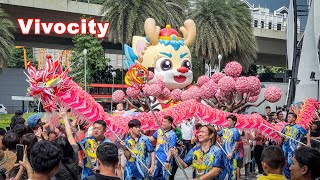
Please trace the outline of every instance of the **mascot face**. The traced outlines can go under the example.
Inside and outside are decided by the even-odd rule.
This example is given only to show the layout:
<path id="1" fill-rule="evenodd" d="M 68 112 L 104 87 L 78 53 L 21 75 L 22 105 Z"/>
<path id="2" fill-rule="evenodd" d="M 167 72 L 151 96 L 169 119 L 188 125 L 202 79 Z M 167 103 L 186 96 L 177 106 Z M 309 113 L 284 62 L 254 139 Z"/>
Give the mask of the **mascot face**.
<path id="1" fill-rule="evenodd" d="M 193 76 L 192 69 L 191 57 L 190 50 L 185 46 L 180 47 L 177 51 L 171 46 L 165 46 L 160 44 L 156 47 L 150 47 L 143 57 L 152 61 L 150 62 L 143 63 L 143 66 L 145 63 L 147 67 L 154 67 L 154 72 L 155 76 L 154 80 L 160 79 L 164 81 L 166 85 L 166 87 L 170 89 L 183 88 L 192 83 Z"/>
<path id="2" fill-rule="evenodd" d="M 138 63 L 148 68 L 154 68 L 154 77 L 150 82 L 160 79 L 164 81 L 166 85 L 166 87 L 170 89 L 183 88 L 192 83 L 193 76 L 192 69 L 191 54 L 188 46 L 190 46 L 194 40 L 196 35 L 196 30 L 194 22 L 190 20 L 185 21 L 184 26 L 180 28 L 182 33 L 185 38 L 180 37 L 178 32 L 167 25 L 166 28 L 160 30 L 159 26 L 155 26 L 155 21 L 150 18 L 145 21 L 145 27 L 146 37 L 134 36 L 133 38 L 132 47 L 125 45 L 125 52 L 127 59 L 126 64 L 128 68 Z"/>

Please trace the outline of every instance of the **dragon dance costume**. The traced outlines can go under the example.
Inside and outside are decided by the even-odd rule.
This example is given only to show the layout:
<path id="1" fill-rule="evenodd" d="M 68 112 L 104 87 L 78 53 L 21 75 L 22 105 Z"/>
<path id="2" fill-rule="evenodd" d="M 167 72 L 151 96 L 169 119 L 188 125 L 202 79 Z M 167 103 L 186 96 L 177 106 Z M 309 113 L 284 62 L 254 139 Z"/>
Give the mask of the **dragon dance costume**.
<path id="1" fill-rule="evenodd" d="M 142 135 L 141 134 L 139 138 L 136 142 L 135 139 L 131 137 L 133 136 L 128 136 L 125 140 L 126 145 L 131 149 L 135 156 L 142 160 L 142 161 L 146 166 L 147 162 L 147 158 L 148 154 L 153 152 L 155 150 L 154 149 L 148 137 Z M 131 156 L 129 160 L 126 163 L 124 174 L 125 180 L 135 179 L 140 180 L 147 178 L 148 174 L 147 169 L 135 158 Z"/>
<path id="2" fill-rule="evenodd" d="M 183 160 L 188 166 L 192 165 L 193 169 L 193 178 L 198 178 L 203 175 L 208 173 L 214 167 L 216 167 L 222 169 L 224 168 L 224 159 L 225 157 L 222 150 L 216 146 L 215 145 L 211 145 L 210 150 L 209 148 L 208 152 L 204 152 L 201 147 L 202 146 L 197 146 L 191 149 Z M 220 180 L 220 176 L 214 178 L 211 180 Z"/>
<path id="3" fill-rule="evenodd" d="M 232 153 L 232 151 L 234 147 L 236 142 L 240 141 L 240 135 L 238 129 L 234 128 L 225 128 L 218 132 L 218 134 L 221 138 L 222 143 L 222 147 L 225 151 L 228 154 Z M 228 178 L 229 180 L 233 180 L 236 179 L 236 171 L 237 167 L 236 152 L 234 152 L 232 158 L 230 159 L 224 158 L 225 160 L 225 170 L 224 168 L 221 174 L 221 177 L 223 180 L 228 173 Z"/>
<path id="4" fill-rule="evenodd" d="M 105 138 L 103 141 L 99 142 L 92 136 L 91 136 L 83 139 L 81 142 L 88 156 L 89 160 L 88 160 L 86 156 L 83 161 L 83 168 L 82 172 L 81 179 L 85 178 L 89 176 L 94 175 L 93 170 L 93 169 L 98 167 L 98 163 L 96 153 L 97 147 L 98 147 L 100 143 L 108 142 L 112 143 L 109 139 Z M 90 160 L 91 162 L 91 163 L 89 162 Z"/>
<path id="5" fill-rule="evenodd" d="M 155 167 L 155 171 L 153 179 L 156 180 L 163 180 L 169 178 L 169 175 L 165 169 L 159 161 L 159 160 L 160 159 L 163 164 L 166 162 L 167 157 L 169 149 L 176 146 L 177 137 L 175 133 L 172 129 L 166 132 L 165 131 L 167 138 L 168 136 L 168 140 L 164 139 L 163 131 L 160 129 L 156 131 L 153 136 L 157 141 L 155 154 L 159 159 L 157 159 L 156 160 Z M 172 162 L 168 163 L 172 165 Z"/>
<path id="6" fill-rule="evenodd" d="M 284 173 L 287 179 L 291 179 L 290 171 L 290 167 L 293 162 L 292 161 L 293 154 L 294 150 L 298 148 L 299 143 L 288 138 L 285 138 L 283 143 L 282 147 L 284 154 L 287 163 L 284 169 Z M 285 135 L 297 140 L 298 141 L 300 141 L 302 137 L 304 137 L 305 136 L 307 132 L 304 128 L 297 124 L 292 125 L 288 124 L 282 129 L 281 133 L 285 134 Z"/>

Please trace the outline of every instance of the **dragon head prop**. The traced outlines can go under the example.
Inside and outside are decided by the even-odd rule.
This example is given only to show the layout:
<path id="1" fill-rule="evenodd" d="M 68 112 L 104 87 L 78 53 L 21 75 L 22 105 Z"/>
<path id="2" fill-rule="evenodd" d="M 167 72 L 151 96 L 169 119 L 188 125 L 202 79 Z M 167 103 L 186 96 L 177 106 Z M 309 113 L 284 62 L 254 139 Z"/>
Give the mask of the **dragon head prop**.
<path id="1" fill-rule="evenodd" d="M 154 78 L 150 82 L 160 79 L 164 81 L 167 88 L 172 89 L 183 88 L 191 84 L 193 78 L 191 56 L 189 48 L 193 42 L 196 36 L 196 27 L 193 20 L 186 20 L 180 30 L 183 35 L 183 39 L 178 32 L 169 25 L 160 30 L 160 27 L 155 25 L 155 19 L 149 18 L 145 21 L 144 28 L 147 37 L 134 36 L 132 42 L 132 47 L 125 45 L 125 54 L 127 58 L 126 65 L 128 69 L 138 63 L 141 63 L 145 67 L 154 69 Z"/>
<path id="2" fill-rule="evenodd" d="M 62 66 L 60 63 L 60 59 L 53 61 L 52 56 L 48 54 L 46 57 L 46 65 L 43 70 L 38 70 L 38 72 L 34 66 L 33 67 L 31 62 L 28 62 L 27 67 L 28 72 L 29 76 L 27 81 L 30 83 L 30 87 L 28 89 L 28 94 L 36 99 L 42 103 L 44 110 L 51 112 L 52 110 L 56 110 L 58 102 L 56 96 L 61 90 L 65 88 L 66 82 L 70 81 L 72 78 L 67 76 L 69 69 L 63 70 Z"/>

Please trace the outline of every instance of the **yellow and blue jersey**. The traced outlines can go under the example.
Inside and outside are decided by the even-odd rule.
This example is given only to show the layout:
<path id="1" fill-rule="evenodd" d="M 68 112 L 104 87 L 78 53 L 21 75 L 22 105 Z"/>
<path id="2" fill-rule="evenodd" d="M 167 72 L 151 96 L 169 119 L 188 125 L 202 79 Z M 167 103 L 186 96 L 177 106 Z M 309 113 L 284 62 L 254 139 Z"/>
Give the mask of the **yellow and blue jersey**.
<path id="1" fill-rule="evenodd" d="M 198 178 L 203 175 L 207 173 L 215 167 L 219 168 L 222 170 L 224 167 L 224 155 L 222 150 L 216 146 L 212 145 L 209 150 L 209 151 L 205 153 L 201 148 L 201 146 L 197 146 L 191 149 L 183 160 L 188 166 L 192 165 L 193 169 L 193 178 Z M 218 180 L 220 176 L 213 178 L 213 180 Z"/>
<path id="2" fill-rule="evenodd" d="M 240 134 L 238 130 L 239 129 L 233 128 L 225 128 L 227 129 L 223 129 L 217 133 L 221 137 L 222 147 L 226 152 L 228 154 L 230 154 L 236 142 L 240 141 Z M 228 180 L 232 180 L 236 179 L 236 173 L 237 163 L 236 159 L 237 155 L 237 151 L 236 153 L 235 151 L 231 159 L 227 159 L 225 156 L 225 168 L 221 174 L 222 179 L 225 179 L 225 177 L 228 173 Z"/>
<path id="3" fill-rule="evenodd" d="M 94 174 L 92 170 L 94 167 L 98 167 L 98 165 L 96 153 L 97 147 L 98 147 L 100 143 L 106 142 L 110 142 L 112 143 L 109 139 L 105 138 L 102 142 L 98 142 L 93 136 L 91 136 L 83 139 L 81 142 L 91 163 L 89 162 L 88 161 L 87 157 L 84 158 L 83 163 L 83 167 L 82 174 L 81 178 L 84 178 L 90 176 Z"/>
<path id="4" fill-rule="evenodd" d="M 158 158 L 156 160 L 155 169 L 153 179 L 156 180 L 164 180 L 168 178 L 170 176 L 169 175 L 162 165 L 159 161 L 159 158 L 162 163 L 163 163 L 166 161 L 168 152 L 170 148 L 172 148 L 176 146 L 177 137 L 175 132 L 172 129 L 166 132 L 165 132 L 168 139 L 165 139 L 165 138 L 161 129 L 158 129 L 153 135 L 153 136 L 157 141 L 155 154 Z M 171 169 L 172 165 L 172 160 L 170 160 L 169 170 Z"/>
<path id="5" fill-rule="evenodd" d="M 304 137 L 307 133 L 307 131 L 301 126 L 297 124 L 296 124 L 292 126 L 289 124 L 288 124 L 282 129 L 281 133 L 282 133 L 292 138 L 298 140 L 296 141 L 300 141 L 302 137 Z M 289 148 L 293 151 L 295 150 L 298 145 L 298 142 L 294 141 L 293 140 L 286 137 L 284 140 L 283 145 L 284 146 L 287 148 Z"/>
<path id="6" fill-rule="evenodd" d="M 127 147 L 129 147 L 136 157 L 140 159 L 146 166 L 147 162 L 147 158 L 148 154 L 153 152 L 155 150 L 154 149 L 148 137 L 141 135 L 137 141 L 130 136 L 128 136 L 125 140 Z M 132 178 L 138 179 L 142 179 L 146 178 L 147 172 L 147 170 L 132 154 L 129 160 L 128 159 L 125 168 L 124 175 L 125 179 L 134 179 Z"/>
<path id="7" fill-rule="evenodd" d="M 290 168 L 291 164 L 293 163 L 292 159 L 295 149 L 297 149 L 299 144 L 295 141 L 289 138 L 288 137 L 290 137 L 298 141 L 302 140 L 300 139 L 305 136 L 307 132 L 304 128 L 297 124 L 293 125 L 288 124 L 282 129 L 281 133 L 285 134 L 287 137 L 285 137 L 282 147 L 283 152 L 287 162 L 285 167 L 284 168 L 284 173 L 287 179 L 291 179 Z"/>
<path id="8" fill-rule="evenodd" d="M 172 148 L 176 146 L 177 137 L 175 132 L 172 129 L 166 132 L 166 136 L 168 137 L 168 143 L 167 140 L 165 138 L 161 129 L 158 129 L 153 135 L 153 136 L 157 141 L 156 147 L 156 151 L 155 152 L 159 159 L 163 162 L 165 162 L 167 157 L 167 154 L 170 148 Z"/>
<path id="9" fill-rule="evenodd" d="M 234 145 L 237 141 L 240 141 L 240 135 L 238 129 L 234 128 L 226 128 L 219 131 L 218 134 L 221 138 L 222 145 L 223 149 L 227 152 L 227 154 L 231 153 L 232 149 Z"/>

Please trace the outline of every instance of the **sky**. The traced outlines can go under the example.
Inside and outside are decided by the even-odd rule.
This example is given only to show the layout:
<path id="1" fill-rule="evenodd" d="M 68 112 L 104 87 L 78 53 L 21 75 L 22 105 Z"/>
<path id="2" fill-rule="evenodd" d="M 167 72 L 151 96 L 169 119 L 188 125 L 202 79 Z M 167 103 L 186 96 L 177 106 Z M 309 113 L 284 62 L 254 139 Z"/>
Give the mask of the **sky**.
<path id="1" fill-rule="evenodd" d="M 286 6 L 288 8 L 290 0 L 247 0 L 249 3 L 254 4 L 255 8 L 256 7 L 260 5 L 262 7 L 266 7 L 270 9 L 270 11 L 273 11 L 283 6 Z M 300 17 L 301 21 L 301 28 L 304 29 L 305 27 L 307 17 L 305 15 L 304 17 Z M 306 5 L 308 0 L 297 0 L 297 4 L 300 5 Z M 300 7 L 298 9 L 304 9 L 306 8 Z"/>

